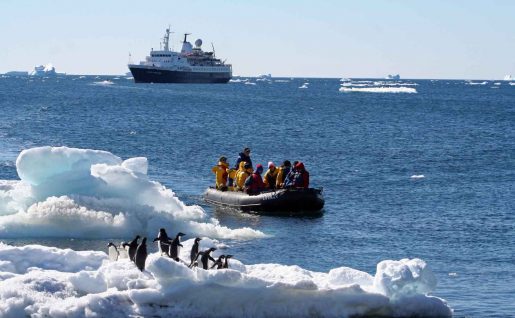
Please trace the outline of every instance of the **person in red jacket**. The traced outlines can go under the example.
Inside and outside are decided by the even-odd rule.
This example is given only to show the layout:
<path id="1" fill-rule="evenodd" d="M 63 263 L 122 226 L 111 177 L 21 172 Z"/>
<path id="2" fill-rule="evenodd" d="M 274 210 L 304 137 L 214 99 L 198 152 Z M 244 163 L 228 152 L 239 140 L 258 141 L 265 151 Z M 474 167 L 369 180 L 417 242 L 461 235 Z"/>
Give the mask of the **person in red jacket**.
<path id="1" fill-rule="evenodd" d="M 263 171 L 263 166 L 260 164 L 258 164 L 255 171 L 245 180 L 245 184 L 244 191 L 249 194 L 252 195 L 259 194 L 264 188 L 264 184 L 261 175 Z"/>
<path id="2" fill-rule="evenodd" d="M 309 188 L 309 173 L 305 168 L 303 163 L 302 162 L 298 162 L 295 166 L 295 172 L 293 178 L 293 187 L 298 188 Z"/>

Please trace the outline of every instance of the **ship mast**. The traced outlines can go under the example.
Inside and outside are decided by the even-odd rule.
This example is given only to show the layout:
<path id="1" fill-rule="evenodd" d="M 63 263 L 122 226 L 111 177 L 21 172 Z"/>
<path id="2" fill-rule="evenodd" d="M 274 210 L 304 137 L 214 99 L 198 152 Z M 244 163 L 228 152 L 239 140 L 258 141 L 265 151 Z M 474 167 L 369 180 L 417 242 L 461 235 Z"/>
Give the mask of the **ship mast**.
<path id="1" fill-rule="evenodd" d="M 166 29 L 166 32 L 163 38 L 163 41 L 164 51 L 169 51 L 169 41 L 170 33 L 173 33 L 171 32 L 170 31 L 170 25 L 169 28 Z"/>

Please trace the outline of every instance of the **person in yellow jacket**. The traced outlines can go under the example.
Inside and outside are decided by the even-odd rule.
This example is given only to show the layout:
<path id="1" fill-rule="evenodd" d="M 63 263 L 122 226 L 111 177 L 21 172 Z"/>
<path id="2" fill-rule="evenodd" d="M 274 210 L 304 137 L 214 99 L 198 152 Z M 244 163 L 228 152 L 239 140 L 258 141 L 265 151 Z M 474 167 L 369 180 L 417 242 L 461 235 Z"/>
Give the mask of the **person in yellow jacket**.
<path id="1" fill-rule="evenodd" d="M 276 168 L 275 164 L 271 161 L 269 162 L 268 163 L 268 169 L 264 175 L 263 180 L 264 185 L 266 189 L 275 189 L 276 187 L 276 182 L 279 171 L 280 170 Z"/>
<path id="2" fill-rule="evenodd" d="M 228 174 L 227 170 L 229 166 L 227 162 L 227 158 L 223 156 L 218 159 L 219 160 L 218 164 L 212 168 L 212 172 L 215 173 L 216 179 L 216 189 L 224 191 L 228 190 L 227 189 L 227 184 Z"/>
<path id="3" fill-rule="evenodd" d="M 291 170 L 291 164 L 289 160 L 285 160 L 282 165 L 278 168 L 278 174 L 276 178 L 276 187 L 277 189 L 284 188 L 284 185 L 286 177 L 290 172 Z"/>
<path id="4" fill-rule="evenodd" d="M 240 164 L 239 169 L 236 176 L 236 190 L 241 191 L 243 191 L 245 181 L 249 175 L 253 173 L 252 167 L 250 163 L 245 162 L 241 161 Z"/>

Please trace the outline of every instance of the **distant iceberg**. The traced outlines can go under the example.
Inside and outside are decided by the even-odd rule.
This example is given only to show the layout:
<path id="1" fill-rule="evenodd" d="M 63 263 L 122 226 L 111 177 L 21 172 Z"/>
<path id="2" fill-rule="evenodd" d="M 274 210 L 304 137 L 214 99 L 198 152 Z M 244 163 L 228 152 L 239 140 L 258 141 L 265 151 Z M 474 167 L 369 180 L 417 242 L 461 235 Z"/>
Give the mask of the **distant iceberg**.
<path id="1" fill-rule="evenodd" d="M 35 66 L 33 70 L 29 73 L 29 76 L 56 76 L 57 74 L 55 70 L 55 68 L 52 64 L 48 63 L 49 64 L 43 65 Z"/>
<path id="2" fill-rule="evenodd" d="M 259 74 L 257 77 L 256 81 L 258 81 L 271 82 L 272 76 L 271 74 Z"/>
<path id="3" fill-rule="evenodd" d="M 514 77 L 511 75 L 505 75 L 504 78 L 505 81 L 515 81 L 515 77 Z"/>
<path id="4" fill-rule="evenodd" d="M 8 71 L 10 72 L 6 72 L 5 75 L 14 76 L 27 76 L 28 74 L 28 72 L 24 71 Z"/>
<path id="5" fill-rule="evenodd" d="M 400 75 L 398 74 L 394 75 L 388 74 L 390 75 L 387 75 L 386 79 L 397 80 L 401 79 L 400 78 Z"/>

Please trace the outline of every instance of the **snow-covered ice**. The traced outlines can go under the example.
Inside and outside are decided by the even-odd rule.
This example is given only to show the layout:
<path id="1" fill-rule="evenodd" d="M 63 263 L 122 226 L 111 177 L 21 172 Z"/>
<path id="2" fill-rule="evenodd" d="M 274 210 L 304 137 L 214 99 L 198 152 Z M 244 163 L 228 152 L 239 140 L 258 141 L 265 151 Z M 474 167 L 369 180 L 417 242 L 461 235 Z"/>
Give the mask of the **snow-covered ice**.
<path id="1" fill-rule="evenodd" d="M 436 285 L 435 277 L 425 262 L 419 259 L 379 262 L 374 276 L 348 267 L 335 268 L 326 273 L 309 271 L 296 266 L 288 266 L 277 264 L 264 264 L 246 265 L 232 258 L 229 269 L 217 270 L 190 269 L 185 265 L 155 253 L 148 256 L 145 271 L 141 273 L 129 259 L 110 261 L 104 252 L 94 251 L 78 251 L 33 245 L 14 247 L 0 242 L 0 317 L 125 317 L 129 316 L 162 317 L 176 316 L 181 317 L 349 317 L 359 315 L 406 317 L 451 317 L 451 310 L 443 299 L 428 295 Z M 181 258 L 186 259 L 193 240 L 184 241 Z M 217 244 L 209 239 L 207 244 Z"/>

